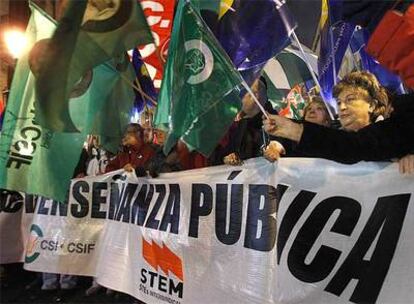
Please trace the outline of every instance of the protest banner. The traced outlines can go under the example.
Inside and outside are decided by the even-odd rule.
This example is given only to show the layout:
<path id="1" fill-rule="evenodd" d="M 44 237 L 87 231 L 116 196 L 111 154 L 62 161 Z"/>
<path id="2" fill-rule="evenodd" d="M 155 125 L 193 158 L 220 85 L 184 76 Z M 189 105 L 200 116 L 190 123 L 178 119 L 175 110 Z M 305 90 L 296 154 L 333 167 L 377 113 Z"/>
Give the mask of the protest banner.
<path id="1" fill-rule="evenodd" d="M 25 212 L 23 207 L 26 199 L 28 200 L 34 197 L 21 192 L 11 191 L 0 189 L 0 264 L 14 263 L 23 262 L 25 254 L 25 247 L 29 234 L 28 228 L 32 222 L 33 216 L 33 212 Z"/>
<path id="2" fill-rule="evenodd" d="M 411 257 L 413 248 L 412 231 L 414 227 L 413 190 L 413 177 L 399 175 L 396 163 L 361 163 L 354 165 L 343 165 L 326 160 L 314 159 L 286 158 L 272 164 L 263 159 L 250 160 L 240 167 L 220 166 L 162 175 L 156 179 L 138 178 L 132 174 L 118 171 L 102 176 L 72 180 L 69 203 L 65 204 L 39 198 L 36 205 L 25 204 L 25 208 L 35 209 L 26 255 L 25 269 L 31 270 L 95 276 L 101 285 L 130 294 L 146 303 L 404 303 L 409 303 L 414 295 L 411 283 L 414 277 L 414 262 Z"/>

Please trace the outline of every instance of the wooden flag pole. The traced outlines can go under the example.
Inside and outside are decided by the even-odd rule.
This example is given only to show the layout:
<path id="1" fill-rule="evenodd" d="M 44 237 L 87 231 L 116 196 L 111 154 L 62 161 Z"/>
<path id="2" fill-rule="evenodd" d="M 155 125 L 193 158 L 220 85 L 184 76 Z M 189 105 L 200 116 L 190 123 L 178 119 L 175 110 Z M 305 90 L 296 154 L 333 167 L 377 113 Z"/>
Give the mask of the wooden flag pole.
<path id="1" fill-rule="evenodd" d="M 143 99 L 144 99 L 144 97 L 151 101 L 152 104 L 156 106 L 157 104 L 157 102 L 145 93 L 142 88 L 137 77 L 136 77 L 134 81 L 135 85 L 136 84 L 138 88 L 137 92 L 138 91 Z M 141 55 L 138 50 L 139 57 L 140 55 L 140 59 L 142 62 L 142 67 L 145 68 L 147 74 L 149 75 L 147 68 L 144 61 L 143 60 Z M 159 50 L 154 41 L 154 44 L 156 48 L 157 53 L 158 55 Z M 161 57 L 159 57 L 160 59 L 161 61 Z"/>
<path id="2" fill-rule="evenodd" d="M 143 99 L 144 99 L 144 97 L 149 100 L 152 104 L 156 106 L 157 104 L 157 102 L 152 98 L 144 92 L 141 86 L 137 77 L 136 77 L 134 81 L 134 85 L 135 83 L 138 89 L 137 90 L 140 94 Z"/>

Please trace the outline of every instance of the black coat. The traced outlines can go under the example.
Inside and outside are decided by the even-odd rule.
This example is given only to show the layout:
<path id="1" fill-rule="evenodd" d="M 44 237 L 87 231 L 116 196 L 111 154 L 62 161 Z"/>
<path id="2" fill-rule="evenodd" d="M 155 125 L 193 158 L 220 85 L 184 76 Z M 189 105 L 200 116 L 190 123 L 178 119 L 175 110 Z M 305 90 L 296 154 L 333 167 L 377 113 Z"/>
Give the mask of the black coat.
<path id="1" fill-rule="evenodd" d="M 414 152 L 414 94 L 396 96 L 393 103 L 394 111 L 388 119 L 370 125 L 356 132 L 348 132 L 341 130 L 330 129 L 307 122 L 303 124 L 304 128 L 302 136 L 300 141 L 296 148 L 298 152 L 302 152 L 308 156 L 328 159 L 344 163 L 355 163 L 359 161 L 380 161 L 389 160 L 393 158 L 399 158 Z"/>

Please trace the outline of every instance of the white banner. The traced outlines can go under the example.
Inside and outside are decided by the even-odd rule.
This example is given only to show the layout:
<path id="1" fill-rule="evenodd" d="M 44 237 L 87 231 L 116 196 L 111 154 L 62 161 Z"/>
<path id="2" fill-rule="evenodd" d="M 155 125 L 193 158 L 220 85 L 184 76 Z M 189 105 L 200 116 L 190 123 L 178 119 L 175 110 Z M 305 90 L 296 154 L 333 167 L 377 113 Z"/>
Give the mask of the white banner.
<path id="1" fill-rule="evenodd" d="M 125 174 L 121 171 L 99 177 L 73 180 L 68 205 L 40 199 L 37 204 L 26 255 L 26 269 L 32 270 L 96 276 L 100 284 L 132 295 L 148 303 L 373 303 L 410 303 L 414 297 L 412 282 L 414 278 L 413 242 L 414 218 L 413 200 L 414 178 L 399 175 L 396 163 L 362 163 L 350 166 L 317 159 L 284 158 L 274 165 L 261 159 L 249 161 L 242 167 L 216 167 L 162 175 L 156 179 L 145 179 Z"/>
<path id="2" fill-rule="evenodd" d="M 0 189 L 0 264 L 16 263 L 24 261 L 25 247 L 29 234 L 29 229 L 33 216 L 34 209 L 31 210 L 30 202 L 34 197 L 29 195 L 26 196 L 22 193 Z"/>

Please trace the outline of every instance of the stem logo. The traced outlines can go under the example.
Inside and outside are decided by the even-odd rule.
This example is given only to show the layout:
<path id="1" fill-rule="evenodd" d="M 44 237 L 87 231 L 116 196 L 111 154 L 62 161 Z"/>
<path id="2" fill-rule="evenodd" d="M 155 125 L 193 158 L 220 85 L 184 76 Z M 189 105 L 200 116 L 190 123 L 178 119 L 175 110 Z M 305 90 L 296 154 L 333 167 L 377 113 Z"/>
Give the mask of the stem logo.
<path id="1" fill-rule="evenodd" d="M 182 260 L 164 244 L 160 246 L 154 242 L 148 242 L 144 239 L 142 239 L 142 255 L 144 259 L 156 272 L 143 268 L 141 270 L 141 278 L 140 291 L 153 297 L 173 303 L 179 303 L 179 301 L 169 296 L 172 296 L 181 299 L 183 295 L 183 285 L 184 278 Z"/>
<path id="2" fill-rule="evenodd" d="M 43 233 L 40 227 L 34 224 L 33 223 L 30 229 L 30 236 L 28 240 L 26 250 L 25 263 L 31 263 L 35 261 L 39 256 L 41 252 L 35 251 L 38 247 L 39 238 L 43 238 Z"/>
<path id="3" fill-rule="evenodd" d="M 158 270 L 158 266 L 167 276 L 169 273 L 169 271 L 183 282 L 182 260 L 176 255 L 163 243 L 163 247 L 158 246 L 155 242 L 151 244 L 143 239 L 143 256 L 147 263 L 151 265 L 154 269 Z"/>

